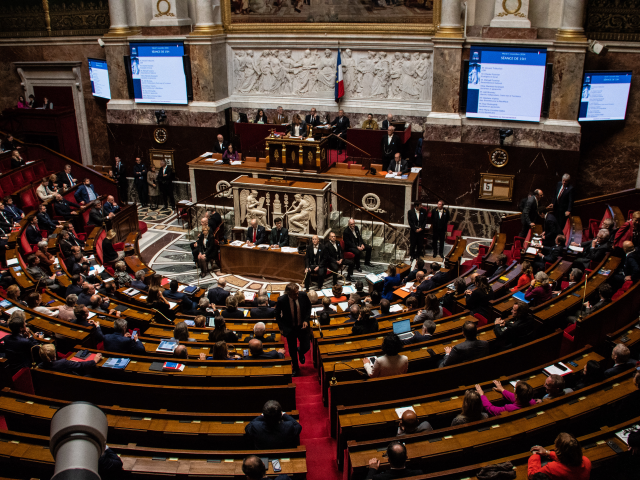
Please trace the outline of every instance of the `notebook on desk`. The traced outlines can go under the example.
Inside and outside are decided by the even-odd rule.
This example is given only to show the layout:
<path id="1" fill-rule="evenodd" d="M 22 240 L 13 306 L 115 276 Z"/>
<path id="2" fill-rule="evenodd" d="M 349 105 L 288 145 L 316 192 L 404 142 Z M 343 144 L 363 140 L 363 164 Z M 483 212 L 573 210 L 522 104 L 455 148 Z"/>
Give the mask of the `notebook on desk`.
<path id="1" fill-rule="evenodd" d="M 525 303 L 530 303 L 529 301 L 525 299 L 525 296 L 524 292 L 517 292 L 513 294 L 513 297 L 518 300 Z"/>

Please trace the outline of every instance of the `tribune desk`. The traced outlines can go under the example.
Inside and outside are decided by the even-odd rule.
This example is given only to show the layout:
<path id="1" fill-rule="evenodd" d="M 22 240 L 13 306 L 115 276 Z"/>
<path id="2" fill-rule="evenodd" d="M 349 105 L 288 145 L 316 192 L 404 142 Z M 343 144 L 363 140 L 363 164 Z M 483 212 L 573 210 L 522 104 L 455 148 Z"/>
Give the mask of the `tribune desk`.
<path id="1" fill-rule="evenodd" d="M 282 281 L 302 282 L 304 278 L 305 262 L 305 256 L 297 253 L 284 253 L 277 249 L 263 250 L 257 247 L 250 248 L 227 245 L 220 245 L 221 269 L 222 273 L 230 273 L 249 276 L 270 278 Z"/>
<path id="2" fill-rule="evenodd" d="M 301 172 L 308 171 L 318 173 L 324 172 L 328 167 L 328 151 L 329 137 L 325 137 L 317 141 L 313 137 L 304 138 L 285 135 L 280 137 L 270 136 L 265 139 L 266 148 L 268 153 L 267 160 L 267 170 L 278 169 L 285 171 L 296 171 Z"/>

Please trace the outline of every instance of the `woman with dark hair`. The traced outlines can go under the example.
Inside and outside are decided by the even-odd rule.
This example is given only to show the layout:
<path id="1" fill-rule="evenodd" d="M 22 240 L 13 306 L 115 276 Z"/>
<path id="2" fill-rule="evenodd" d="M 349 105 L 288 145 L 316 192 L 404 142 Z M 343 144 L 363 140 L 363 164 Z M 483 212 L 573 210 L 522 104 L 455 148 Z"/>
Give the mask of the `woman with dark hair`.
<path id="1" fill-rule="evenodd" d="M 299 114 L 295 114 L 293 117 L 292 122 L 287 129 L 287 133 L 289 133 L 291 137 L 306 137 L 307 133 L 307 127 L 305 122 L 300 118 Z"/>
<path id="2" fill-rule="evenodd" d="M 388 274 L 384 281 L 382 293 L 381 297 L 386 299 L 392 302 L 395 289 L 401 285 L 401 279 L 400 274 L 397 273 L 396 267 L 394 264 L 390 264 L 388 268 Z"/>
<path id="3" fill-rule="evenodd" d="M 20 109 L 28 109 L 30 108 L 23 95 L 20 95 L 17 104 L 17 108 Z"/>
<path id="4" fill-rule="evenodd" d="M 365 307 L 360 310 L 359 316 L 352 329 L 351 335 L 362 335 L 377 332 L 379 328 L 378 323 L 376 319 L 371 317 L 371 313 L 369 307 Z"/>
<path id="5" fill-rule="evenodd" d="M 50 102 L 46 96 L 45 98 L 44 96 L 42 109 L 53 109 L 53 104 L 51 101 Z"/>
<path id="6" fill-rule="evenodd" d="M 365 370 L 371 378 L 405 374 L 408 370 L 408 357 L 400 354 L 404 345 L 400 339 L 396 334 L 389 334 L 383 339 L 382 350 L 384 354 L 376 359 L 373 367 L 368 357 L 363 360 Z"/>
<path id="7" fill-rule="evenodd" d="M 477 392 L 481 397 L 482 405 L 489 415 L 494 416 L 498 416 L 504 412 L 510 412 L 536 404 L 536 402 L 533 398 L 533 389 L 527 382 L 520 381 L 516 384 L 515 391 L 515 395 L 503 388 L 500 381 L 494 380 L 494 391 L 501 393 L 508 403 L 501 407 L 494 406 L 486 397 L 480 385 L 476 384 L 475 388 Z"/>
<path id="8" fill-rule="evenodd" d="M 224 341 L 229 343 L 238 341 L 237 335 L 232 331 L 226 329 L 226 323 L 224 319 L 221 315 L 215 316 L 215 325 L 213 330 L 209 332 L 208 338 L 209 342 L 213 342 Z"/>
<path id="9" fill-rule="evenodd" d="M 235 360 L 243 358 L 236 354 L 230 354 L 228 350 L 228 346 L 226 342 L 221 340 L 216 342 L 211 348 L 210 351 L 213 360 Z"/>
<path id="10" fill-rule="evenodd" d="M 155 321 L 160 323 L 171 322 L 175 319 L 175 315 L 172 311 L 169 303 L 162 294 L 162 288 L 155 286 L 150 286 L 146 301 L 148 307 L 153 309 L 158 312 L 155 317 Z"/>
<path id="11" fill-rule="evenodd" d="M 555 440 L 555 451 L 549 451 L 540 446 L 535 446 L 531 448 L 532 455 L 529 459 L 528 464 L 528 476 L 530 478 L 537 473 L 543 473 L 554 479 L 581 480 L 587 480 L 590 478 L 591 462 L 588 458 L 582 455 L 582 450 L 578 441 L 571 435 L 563 432 L 558 435 Z M 546 457 L 548 462 L 542 467 L 542 457 Z"/>
<path id="12" fill-rule="evenodd" d="M 347 296 L 342 294 L 343 290 L 342 286 L 335 284 L 332 288 L 332 292 L 331 303 L 338 303 L 342 302 L 347 301 Z"/>
<path id="13" fill-rule="evenodd" d="M 466 307 L 470 310 L 472 314 L 478 313 L 489 306 L 489 302 L 493 299 L 493 292 L 486 276 L 482 275 L 477 275 L 474 280 L 475 289 L 473 290 L 468 289 L 465 293 L 466 299 Z"/>
<path id="14" fill-rule="evenodd" d="M 375 290 L 369 295 L 371 299 L 371 305 L 374 306 L 378 306 L 380 305 L 381 297 L 380 292 L 379 292 Z"/>
<path id="15" fill-rule="evenodd" d="M 483 411 L 482 402 L 481 398 L 477 391 L 473 390 L 467 390 L 464 397 L 462 407 L 461 413 L 455 417 L 450 426 L 455 426 L 481 420 L 488 418 L 488 414 Z"/>
<path id="16" fill-rule="evenodd" d="M 319 314 L 318 318 L 318 322 L 320 326 L 325 326 L 330 325 L 330 318 L 329 313 L 323 311 Z"/>
<path id="17" fill-rule="evenodd" d="M 224 164 L 230 164 L 231 161 L 235 161 L 239 160 L 238 153 L 234 148 L 232 143 L 229 143 L 226 150 L 225 151 L 222 158 Z"/>
<path id="18" fill-rule="evenodd" d="M 254 122 L 258 124 L 266 124 L 268 123 L 268 119 L 264 112 L 265 111 L 261 108 L 257 112 Z"/>
<path id="19" fill-rule="evenodd" d="M 162 288 L 162 279 L 163 279 L 162 275 L 155 273 L 150 278 L 149 283 L 149 287 L 154 287 Z"/>
<path id="20" fill-rule="evenodd" d="M 244 312 L 238 309 L 238 299 L 234 295 L 230 295 L 225 299 L 226 305 L 226 309 L 221 312 L 221 314 L 225 319 L 229 318 L 236 319 L 240 319 L 244 318 Z"/>
<path id="21" fill-rule="evenodd" d="M 429 320 L 434 320 L 439 319 L 443 317 L 443 309 L 440 305 L 440 302 L 435 294 L 428 294 L 426 297 L 424 310 L 420 311 L 415 320 L 413 321 L 422 322 Z"/>
<path id="22" fill-rule="evenodd" d="M 187 324 L 184 322 L 180 322 L 175 326 L 173 334 L 173 338 L 181 342 L 194 341 L 196 340 L 189 337 L 189 332 Z"/>
<path id="23" fill-rule="evenodd" d="M 604 380 L 604 371 L 599 362 L 593 360 L 589 360 L 583 369 L 580 376 L 578 377 L 575 385 L 574 390 L 581 389 Z"/>

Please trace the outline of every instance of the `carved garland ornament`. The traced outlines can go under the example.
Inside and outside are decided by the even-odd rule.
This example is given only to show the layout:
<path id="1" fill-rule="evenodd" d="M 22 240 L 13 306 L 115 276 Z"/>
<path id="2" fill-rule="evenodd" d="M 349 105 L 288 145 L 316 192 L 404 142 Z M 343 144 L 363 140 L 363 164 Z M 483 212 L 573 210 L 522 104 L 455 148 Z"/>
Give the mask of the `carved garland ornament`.
<path id="1" fill-rule="evenodd" d="M 155 14 L 155 17 L 167 16 L 171 17 L 175 17 L 175 14 L 171 13 L 171 3 L 167 0 L 158 0 L 156 5 L 158 14 Z M 165 11 L 161 11 L 161 4 L 166 2 L 167 6 L 167 7 Z"/>
<path id="2" fill-rule="evenodd" d="M 369 211 L 376 211 L 380 207 L 381 201 L 377 195 L 373 193 L 366 193 L 362 199 L 362 203 L 365 209 Z"/>
<path id="3" fill-rule="evenodd" d="M 512 10 L 509 10 L 507 6 L 507 1 L 509 0 L 503 0 L 502 6 L 504 11 L 496 15 L 499 17 L 503 17 L 508 15 L 512 15 L 524 18 L 527 16 L 522 13 L 519 13 L 520 10 L 522 6 L 522 0 L 518 0 L 518 7 Z"/>
<path id="4" fill-rule="evenodd" d="M 226 181 L 222 180 L 216 184 L 216 191 L 219 191 L 225 188 L 226 188 L 230 187 L 230 183 Z M 233 193 L 232 189 L 227 190 L 221 194 L 224 197 L 229 198 L 233 197 Z"/>

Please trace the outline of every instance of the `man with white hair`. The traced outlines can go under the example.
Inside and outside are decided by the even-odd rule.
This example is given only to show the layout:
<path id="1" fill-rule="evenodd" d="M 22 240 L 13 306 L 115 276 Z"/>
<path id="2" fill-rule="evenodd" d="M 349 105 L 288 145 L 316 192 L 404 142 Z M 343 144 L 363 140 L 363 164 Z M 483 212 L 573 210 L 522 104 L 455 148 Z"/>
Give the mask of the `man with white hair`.
<path id="1" fill-rule="evenodd" d="M 581 246 L 583 249 L 579 258 L 575 260 L 573 265 L 583 270 L 589 267 L 590 263 L 598 264 L 603 260 L 606 254 L 611 250 L 610 235 L 609 231 L 605 229 L 601 229 L 593 240 L 591 240 L 584 242 L 580 245 L 574 242 L 570 244 L 574 246 Z"/>
<path id="2" fill-rule="evenodd" d="M 383 171 L 387 171 L 391 162 L 399 151 L 401 145 L 398 136 L 394 134 L 395 129 L 396 128 L 390 125 L 386 128 L 387 130 L 387 135 L 382 137 L 381 141 L 382 159 L 382 165 Z M 383 123 L 383 125 L 388 122 L 386 119 Z"/>
<path id="3" fill-rule="evenodd" d="M 258 302 L 258 307 L 253 308 L 251 311 L 251 318 L 256 319 L 271 319 L 275 318 L 275 310 L 269 307 L 269 298 L 265 295 L 259 295 L 257 300 Z"/>
<path id="4" fill-rule="evenodd" d="M 266 325 L 262 322 L 255 323 L 253 336 L 248 340 L 255 339 L 259 340 L 264 343 L 267 342 L 275 342 L 275 335 L 271 334 L 265 336 L 266 330 Z"/>
<path id="5" fill-rule="evenodd" d="M 549 209 L 553 209 L 554 215 L 561 229 L 563 228 L 567 218 L 570 216 L 573 204 L 573 186 L 569 183 L 571 178 L 569 174 L 565 173 L 562 177 L 561 181 L 557 183 L 553 203 L 548 206 Z"/>

